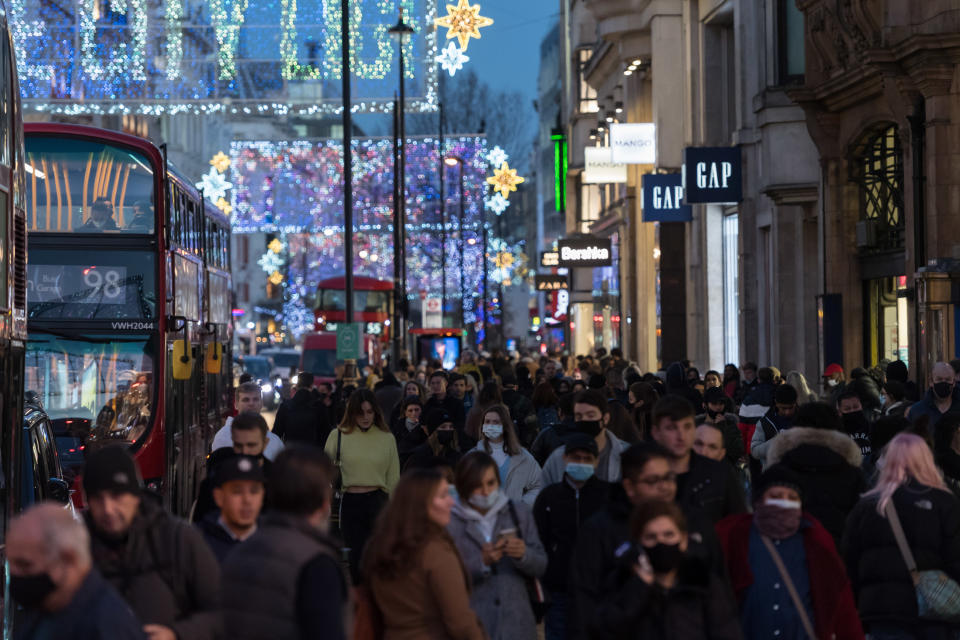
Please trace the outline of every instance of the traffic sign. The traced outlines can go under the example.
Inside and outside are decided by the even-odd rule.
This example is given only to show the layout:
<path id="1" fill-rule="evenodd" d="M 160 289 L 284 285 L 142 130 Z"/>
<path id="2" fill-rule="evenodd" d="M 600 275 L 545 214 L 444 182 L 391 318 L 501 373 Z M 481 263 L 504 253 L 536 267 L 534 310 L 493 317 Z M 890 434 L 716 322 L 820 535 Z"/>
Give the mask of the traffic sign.
<path id="1" fill-rule="evenodd" d="M 362 355 L 362 334 L 363 323 L 338 323 L 336 335 L 336 356 L 338 360 L 356 360 L 360 359 Z"/>

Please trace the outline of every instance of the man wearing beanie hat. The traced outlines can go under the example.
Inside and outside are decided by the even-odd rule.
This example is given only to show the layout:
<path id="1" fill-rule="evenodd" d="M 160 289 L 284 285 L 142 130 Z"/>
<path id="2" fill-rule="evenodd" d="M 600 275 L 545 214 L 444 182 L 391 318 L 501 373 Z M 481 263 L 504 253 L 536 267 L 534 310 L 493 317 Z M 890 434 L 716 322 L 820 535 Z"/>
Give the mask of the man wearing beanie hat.
<path id="1" fill-rule="evenodd" d="M 738 600 L 744 637 L 841 638 L 862 639 L 864 635 L 855 605 L 850 581 L 829 532 L 814 518 L 802 510 L 801 478 L 794 471 L 782 465 L 772 465 L 754 482 L 754 513 L 733 515 L 717 523 L 717 529 L 732 585 Z M 778 568 L 777 559 L 782 562 L 786 575 Z M 799 596 L 798 600 L 792 596 L 793 590 Z"/>
<path id="2" fill-rule="evenodd" d="M 424 443 L 414 449 L 410 455 L 403 470 L 414 468 L 433 468 L 440 464 L 453 468 L 462 456 L 465 448 L 461 444 L 461 435 L 455 428 L 451 417 L 445 409 L 435 406 L 425 412 L 423 421 L 429 435 Z"/>
<path id="3" fill-rule="evenodd" d="M 218 563 L 198 531 L 164 511 L 154 496 L 144 492 L 138 470 L 127 448 L 119 445 L 109 445 L 88 454 L 83 474 L 83 487 L 89 509 L 85 516 L 91 539 L 91 550 L 95 566 L 124 598 L 144 625 L 144 629 L 150 640 L 211 639 L 217 636 L 220 626 L 218 603 L 220 573 Z"/>

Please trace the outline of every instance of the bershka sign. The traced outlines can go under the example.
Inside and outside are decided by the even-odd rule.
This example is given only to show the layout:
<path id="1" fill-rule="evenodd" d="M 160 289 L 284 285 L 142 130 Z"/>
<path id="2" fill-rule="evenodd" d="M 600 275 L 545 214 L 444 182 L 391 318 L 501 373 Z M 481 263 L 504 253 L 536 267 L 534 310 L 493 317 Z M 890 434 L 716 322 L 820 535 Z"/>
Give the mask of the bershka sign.
<path id="1" fill-rule="evenodd" d="M 656 125 L 652 123 L 612 123 L 610 127 L 610 135 L 611 161 L 615 163 L 628 164 L 656 164 Z"/>
<path id="2" fill-rule="evenodd" d="M 549 275 L 543 275 L 537 274 L 535 278 L 536 291 L 548 291 L 567 290 L 569 287 L 568 277 L 566 276 L 547 274 Z"/>
<path id="3" fill-rule="evenodd" d="M 689 147 L 684 150 L 683 184 L 687 204 L 725 203 L 738 203 L 742 198 L 742 175 L 741 152 L 739 147 Z"/>
<path id="4" fill-rule="evenodd" d="M 559 266 L 568 268 L 589 267 L 601 267 L 612 266 L 612 257 L 611 242 L 609 238 L 598 238 L 590 236 L 583 236 L 558 240 L 559 255 Z"/>
<path id="5" fill-rule="evenodd" d="M 682 175 L 678 173 L 672 174 L 646 174 L 642 176 L 642 222 L 688 222 L 692 220 L 692 207 L 684 203 L 684 191 L 682 183 Z"/>
<path id="6" fill-rule="evenodd" d="M 611 147 L 584 147 L 584 169 L 582 177 L 582 184 L 596 184 L 627 183 L 627 168 L 625 164 L 612 162 Z"/>

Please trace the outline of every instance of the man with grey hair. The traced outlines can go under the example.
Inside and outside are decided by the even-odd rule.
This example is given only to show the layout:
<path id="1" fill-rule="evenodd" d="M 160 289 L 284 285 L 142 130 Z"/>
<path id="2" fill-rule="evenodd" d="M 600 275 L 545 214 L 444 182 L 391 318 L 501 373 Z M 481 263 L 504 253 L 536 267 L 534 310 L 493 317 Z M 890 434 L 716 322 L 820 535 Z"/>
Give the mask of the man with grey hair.
<path id="1" fill-rule="evenodd" d="M 947 362 L 936 362 L 931 371 L 930 387 L 923 398 L 909 408 L 905 415 L 911 422 L 915 422 L 922 416 L 928 416 L 930 429 L 944 415 L 951 413 L 960 413 L 960 394 L 955 385 L 955 375 L 953 369 Z"/>
<path id="2" fill-rule="evenodd" d="M 146 637 L 141 625 L 127 604 L 92 565 L 89 535 L 83 523 L 77 520 L 61 505 L 42 503 L 30 508 L 12 522 L 7 539 L 6 553 L 10 572 L 10 594 L 25 610 L 25 616 L 14 628 L 15 637 L 21 640 L 52 638 L 76 640 L 139 640 Z"/>

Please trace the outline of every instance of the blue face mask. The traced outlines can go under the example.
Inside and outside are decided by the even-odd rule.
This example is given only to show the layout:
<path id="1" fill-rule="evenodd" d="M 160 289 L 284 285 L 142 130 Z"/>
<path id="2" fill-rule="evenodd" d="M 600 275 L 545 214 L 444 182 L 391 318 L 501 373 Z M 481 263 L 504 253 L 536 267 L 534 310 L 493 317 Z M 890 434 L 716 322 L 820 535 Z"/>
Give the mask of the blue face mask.
<path id="1" fill-rule="evenodd" d="M 449 484 L 448 490 L 450 495 L 454 500 L 458 500 L 459 496 L 457 490 L 455 486 L 451 484 L 450 486 Z"/>
<path id="2" fill-rule="evenodd" d="M 476 493 L 470 496 L 468 500 L 470 505 L 478 509 L 489 510 L 496 504 L 500 496 L 499 487 L 490 494 L 486 496 L 482 494 Z"/>
<path id="3" fill-rule="evenodd" d="M 565 469 L 565 473 L 575 482 L 585 482 L 594 475 L 595 469 L 593 465 L 584 463 L 567 462 Z"/>

